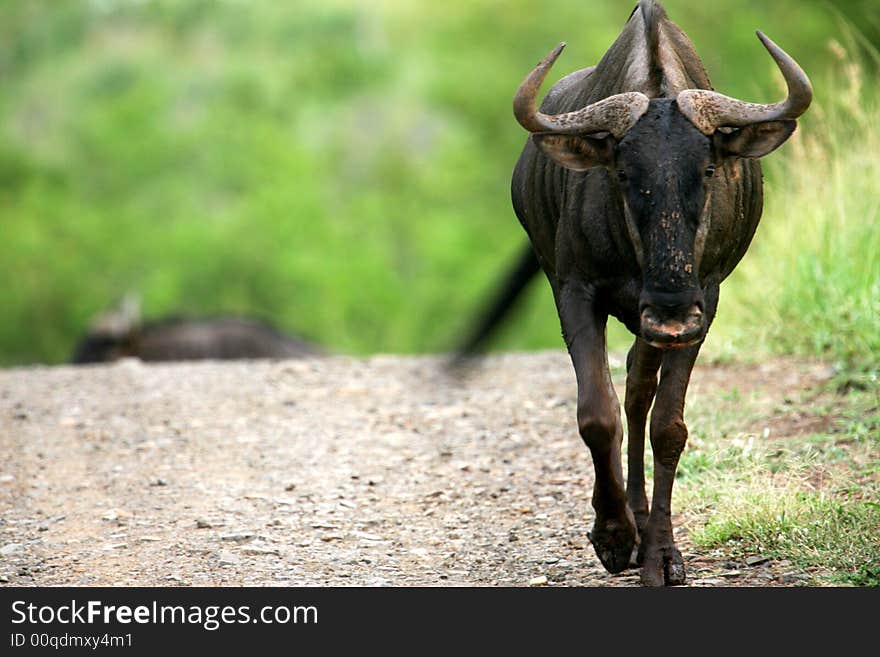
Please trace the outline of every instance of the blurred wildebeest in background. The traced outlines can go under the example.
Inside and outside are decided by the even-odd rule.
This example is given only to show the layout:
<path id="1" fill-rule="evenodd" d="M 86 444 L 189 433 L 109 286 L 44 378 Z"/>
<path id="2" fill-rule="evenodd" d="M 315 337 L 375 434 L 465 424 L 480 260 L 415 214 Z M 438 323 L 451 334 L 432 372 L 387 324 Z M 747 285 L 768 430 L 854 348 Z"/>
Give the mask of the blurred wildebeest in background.
<path id="1" fill-rule="evenodd" d="M 322 354 L 319 348 L 301 339 L 287 335 L 264 322 L 250 318 L 227 316 L 196 318 L 174 316 L 146 322 L 141 321 L 137 302 L 128 297 L 118 309 L 102 314 L 93 323 L 89 331 L 75 347 L 71 362 L 75 364 L 107 362 L 126 357 L 135 357 L 145 361 L 163 361 L 217 359 L 297 358 Z"/>

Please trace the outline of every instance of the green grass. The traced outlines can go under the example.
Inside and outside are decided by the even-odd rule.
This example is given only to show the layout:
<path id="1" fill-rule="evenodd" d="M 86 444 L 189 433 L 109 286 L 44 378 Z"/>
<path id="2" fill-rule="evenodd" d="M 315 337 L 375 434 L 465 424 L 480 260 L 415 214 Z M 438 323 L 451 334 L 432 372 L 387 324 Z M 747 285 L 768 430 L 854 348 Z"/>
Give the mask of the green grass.
<path id="1" fill-rule="evenodd" d="M 763 492 L 751 491 L 737 499 L 737 506 L 711 519 L 706 526 L 690 535 L 693 541 L 700 547 L 726 547 L 732 555 L 743 557 L 756 554 L 773 559 L 786 559 L 793 565 L 807 572 L 817 573 L 818 579 L 834 584 L 846 584 L 858 586 L 880 586 L 880 561 L 876 544 L 880 529 L 880 505 L 876 502 L 828 499 L 817 493 L 771 489 Z"/>
<path id="2" fill-rule="evenodd" d="M 754 555 L 786 563 L 809 577 L 810 583 L 880 587 L 880 427 L 880 382 L 875 378 L 856 388 L 846 388 L 838 378 L 798 399 L 790 399 L 769 415 L 833 418 L 822 431 L 808 435 L 778 436 L 744 433 L 744 427 L 754 423 L 754 417 L 768 418 L 766 411 L 755 411 L 761 397 L 713 406 L 708 398 L 692 405 L 688 420 L 692 435 L 679 466 L 674 505 L 686 514 L 690 540 L 701 549 L 719 549 L 730 557 L 742 559 Z"/>

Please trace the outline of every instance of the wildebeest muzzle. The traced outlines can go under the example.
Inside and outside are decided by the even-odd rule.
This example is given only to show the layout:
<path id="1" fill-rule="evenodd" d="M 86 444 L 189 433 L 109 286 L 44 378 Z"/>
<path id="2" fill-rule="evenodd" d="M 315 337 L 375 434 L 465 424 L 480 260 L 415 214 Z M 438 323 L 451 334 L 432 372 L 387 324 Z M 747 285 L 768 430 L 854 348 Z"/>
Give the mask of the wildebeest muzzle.
<path id="1" fill-rule="evenodd" d="M 707 328 L 704 313 L 704 299 L 702 290 L 696 289 L 672 293 L 646 290 L 641 293 L 639 306 L 641 337 L 652 346 L 665 349 L 680 348 L 695 344 L 704 338 Z"/>

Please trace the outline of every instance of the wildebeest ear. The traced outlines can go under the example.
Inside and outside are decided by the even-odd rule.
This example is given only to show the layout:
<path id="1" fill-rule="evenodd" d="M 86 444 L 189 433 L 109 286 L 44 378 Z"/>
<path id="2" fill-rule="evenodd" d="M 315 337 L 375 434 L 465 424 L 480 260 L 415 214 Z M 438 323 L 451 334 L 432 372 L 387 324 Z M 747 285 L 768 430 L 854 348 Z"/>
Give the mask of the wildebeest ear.
<path id="1" fill-rule="evenodd" d="M 571 170 L 582 171 L 610 163 L 611 159 L 612 149 L 608 133 L 599 133 L 605 136 L 583 136 L 548 133 L 538 133 L 532 135 L 532 139 L 542 151 L 560 165 Z"/>
<path id="2" fill-rule="evenodd" d="M 745 158 L 760 158 L 770 153 L 784 143 L 794 131 L 796 126 L 796 120 L 781 120 L 756 123 L 727 134 L 719 132 L 715 133 L 721 141 L 721 149 L 724 154 Z"/>

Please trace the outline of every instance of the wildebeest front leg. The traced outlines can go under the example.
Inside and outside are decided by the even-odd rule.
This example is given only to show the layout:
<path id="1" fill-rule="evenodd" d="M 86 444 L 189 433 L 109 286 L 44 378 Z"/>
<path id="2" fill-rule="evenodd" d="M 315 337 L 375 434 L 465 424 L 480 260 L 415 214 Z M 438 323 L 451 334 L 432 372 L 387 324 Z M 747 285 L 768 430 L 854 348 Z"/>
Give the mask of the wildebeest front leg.
<path id="1" fill-rule="evenodd" d="M 628 434 L 627 445 L 627 496 L 629 505 L 634 515 L 640 533 L 644 531 L 648 521 L 649 511 L 645 488 L 644 469 L 644 452 L 646 420 L 657 389 L 657 375 L 662 359 L 662 351 L 649 345 L 637 337 L 627 357 L 627 373 L 625 407 Z"/>
<path id="2" fill-rule="evenodd" d="M 605 327 L 607 316 L 595 310 L 590 287 L 579 283 L 566 285 L 556 297 L 564 335 L 577 377 L 578 389 L 577 419 L 580 435 L 591 452 L 595 473 L 592 503 L 596 514 L 593 528 L 589 537 L 602 564 L 609 572 L 617 573 L 628 567 L 632 551 L 637 543 L 638 535 L 634 518 L 626 502 L 621 462 L 622 427 L 618 400 L 611 381 L 606 352 Z"/>
<path id="3" fill-rule="evenodd" d="M 685 396 L 693 366 L 699 350 L 699 345 L 675 351 L 668 351 L 663 354 L 661 373 L 650 424 L 650 438 L 653 451 L 654 467 L 654 483 L 651 507 L 647 525 L 642 534 L 642 562 L 641 579 L 643 584 L 654 586 L 684 584 L 686 577 L 684 563 L 680 553 L 674 543 L 671 519 L 671 498 L 676 469 L 688 436 L 688 432 L 683 417 Z"/>

